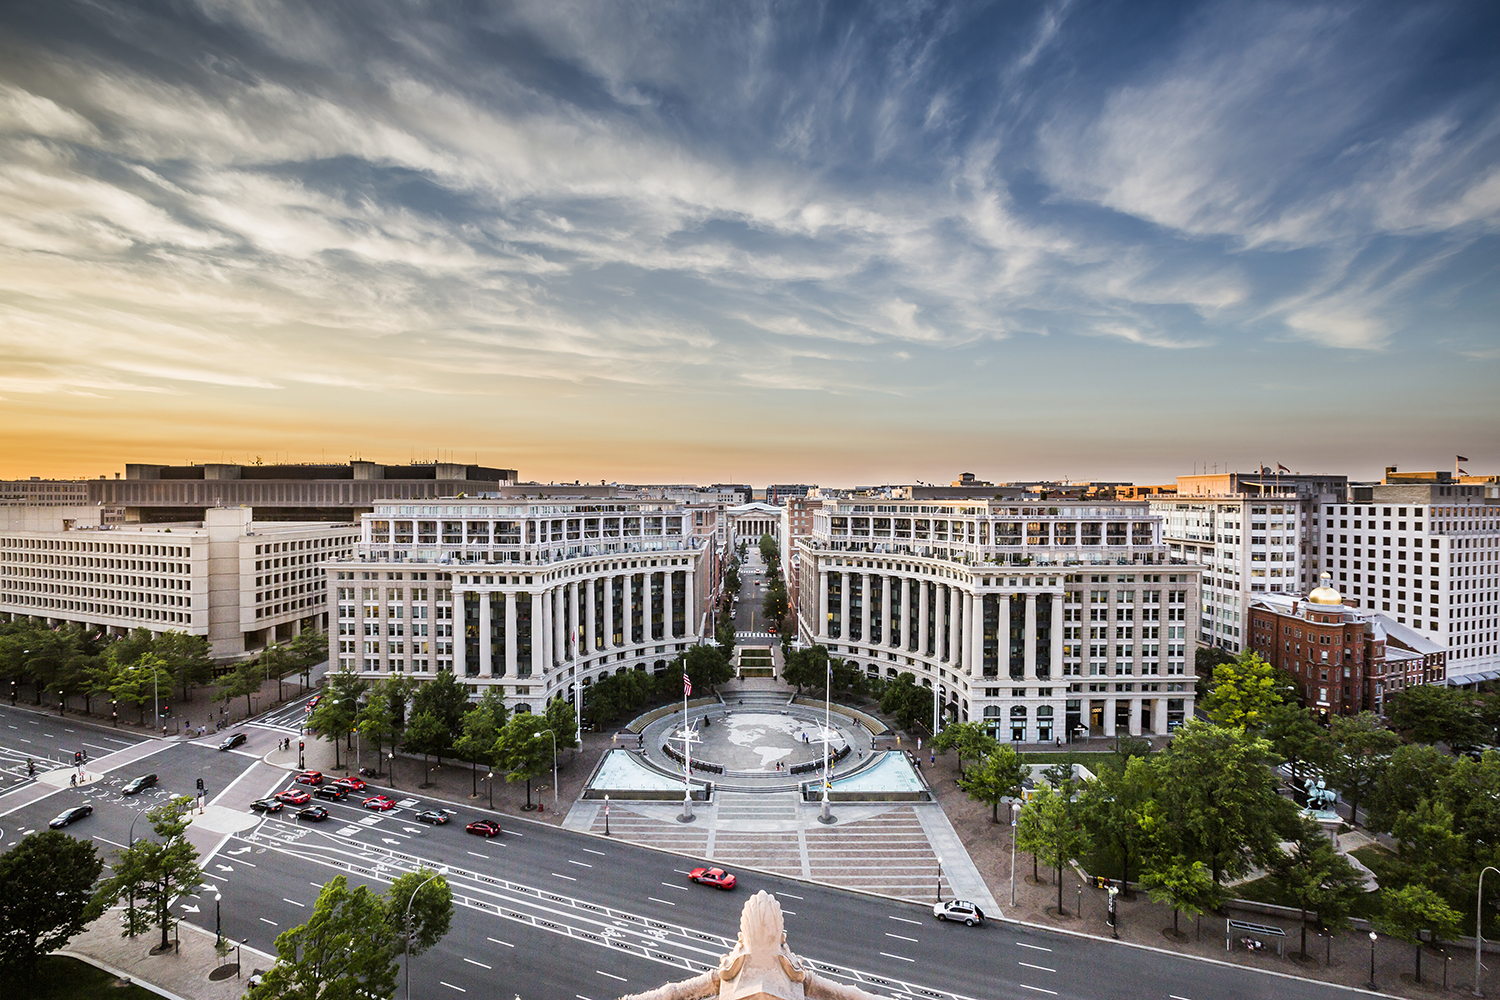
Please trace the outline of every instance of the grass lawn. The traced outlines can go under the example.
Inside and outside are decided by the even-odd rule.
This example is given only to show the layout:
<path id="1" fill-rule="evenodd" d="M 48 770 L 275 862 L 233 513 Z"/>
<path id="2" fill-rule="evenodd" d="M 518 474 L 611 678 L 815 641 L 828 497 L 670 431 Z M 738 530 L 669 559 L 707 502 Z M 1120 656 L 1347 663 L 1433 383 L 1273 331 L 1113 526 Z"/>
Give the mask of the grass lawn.
<path id="1" fill-rule="evenodd" d="M 75 959 L 57 956 L 46 956 L 39 962 L 36 981 L 25 983 L 8 976 L 0 978 L 0 989 L 20 991 L 16 994 L 32 1000 L 98 1000 L 103 997 L 112 1000 L 159 1000 L 159 996 L 134 984 L 122 986 L 116 977 L 93 966 Z"/>
<path id="2" fill-rule="evenodd" d="M 1230 897 L 1296 908 L 1297 902 L 1280 894 L 1270 877 L 1265 877 L 1233 886 L 1227 892 Z M 1380 892 L 1362 893 L 1351 908 L 1350 915 L 1357 918 L 1371 919 L 1378 914 L 1380 907 Z"/>

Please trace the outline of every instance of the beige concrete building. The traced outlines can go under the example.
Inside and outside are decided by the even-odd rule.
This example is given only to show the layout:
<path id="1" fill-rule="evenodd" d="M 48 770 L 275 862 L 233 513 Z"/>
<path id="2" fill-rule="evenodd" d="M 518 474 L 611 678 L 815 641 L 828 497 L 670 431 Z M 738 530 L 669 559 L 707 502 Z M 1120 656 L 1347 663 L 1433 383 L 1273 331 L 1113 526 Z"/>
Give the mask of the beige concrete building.
<path id="1" fill-rule="evenodd" d="M 983 719 L 998 738 L 1019 742 L 1052 742 L 1080 735 L 1163 734 L 1190 718 L 1195 698 L 1190 616 L 1198 606 L 1201 568 L 1170 559 L 1162 535 L 1162 518 L 1141 502 L 1065 502 L 1025 505 L 1004 500 L 880 501 L 848 497 L 824 500 L 814 514 L 813 536 L 800 544 L 798 616 L 801 641 L 819 643 L 874 674 L 890 678 L 908 670 L 935 693 L 946 721 Z"/>
<path id="2" fill-rule="evenodd" d="M 155 632 L 175 630 L 208 637 L 213 658 L 221 662 L 243 658 L 272 642 L 285 640 L 303 629 L 328 627 L 327 593 L 322 563 L 351 555 L 358 534 L 351 524 L 256 521 L 250 507 L 209 509 L 202 521 L 120 525 L 102 523 L 99 507 L 82 508 L 36 508 L 24 517 L 12 516 L 0 530 L 0 617 L 29 617 L 52 625 L 72 621 L 116 635 L 143 627 Z"/>

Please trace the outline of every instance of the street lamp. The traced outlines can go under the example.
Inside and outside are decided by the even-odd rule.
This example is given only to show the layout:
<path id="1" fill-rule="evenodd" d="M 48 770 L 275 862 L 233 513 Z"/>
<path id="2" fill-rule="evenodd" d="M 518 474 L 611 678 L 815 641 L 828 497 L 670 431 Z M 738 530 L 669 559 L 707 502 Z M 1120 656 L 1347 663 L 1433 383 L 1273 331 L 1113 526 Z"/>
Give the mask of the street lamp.
<path id="1" fill-rule="evenodd" d="M 1019 804 L 1013 801 L 1011 805 L 1011 816 L 1012 838 L 1010 887 L 1010 906 L 1015 908 L 1015 880 L 1016 858 L 1016 844 L 1018 829 L 1018 820 Z"/>
<path id="2" fill-rule="evenodd" d="M 413 892 L 406 909 L 406 916 L 404 925 L 405 935 L 405 997 L 409 1000 L 410 996 L 410 914 L 412 905 L 418 892 L 430 882 L 446 874 L 446 869 L 440 868 L 437 872 L 419 884 Z"/>
<path id="3" fill-rule="evenodd" d="M 132 884 L 130 889 L 129 898 L 129 914 L 130 936 L 134 938 L 134 885 Z M 138 811 L 130 824 L 128 836 L 128 849 L 133 849 L 134 840 L 133 835 L 134 824 L 145 814 Z"/>
<path id="4" fill-rule="evenodd" d="M 1478 890 L 1476 896 L 1476 953 L 1475 976 L 1473 995 L 1477 997 L 1483 997 L 1484 995 L 1481 984 L 1481 956 L 1483 940 L 1482 931 L 1482 912 L 1481 908 L 1483 881 L 1484 875 L 1489 871 L 1495 871 L 1500 875 L 1500 870 L 1492 866 L 1486 866 L 1480 872 Z"/>
<path id="5" fill-rule="evenodd" d="M 557 761 L 556 738 L 555 732 L 550 728 L 534 734 L 533 739 L 537 739 L 544 735 L 550 736 L 552 741 L 553 769 L 554 811 L 556 811 L 558 804 L 557 777 Z"/>
<path id="6" fill-rule="evenodd" d="M 221 911 L 220 907 L 222 895 L 216 888 L 215 895 L 216 944 L 216 949 L 222 948 L 223 942 L 223 938 L 221 926 Z"/>
<path id="7" fill-rule="evenodd" d="M 819 822 L 829 824 L 834 822 L 830 809 L 830 785 L 829 758 L 831 723 L 831 659 L 826 662 L 825 685 L 825 726 L 822 734 L 824 774 Z"/>
<path id="8" fill-rule="evenodd" d="M 1376 989 L 1375 974 L 1375 947 L 1377 939 L 1377 933 L 1372 930 L 1369 934 L 1369 938 L 1371 947 L 1370 954 L 1370 976 L 1368 986 L 1371 990 Z"/>
<path id="9" fill-rule="evenodd" d="M 489 809 L 493 812 L 493 780 L 495 776 L 492 770 L 487 774 L 485 779 L 487 783 L 489 800 Z"/>
<path id="10" fill-rule="evenodd" d="M 935 888 L 937 902 L 941 902 L 942 863 L 940 857 L 935 857 L 937 868 Z"/>

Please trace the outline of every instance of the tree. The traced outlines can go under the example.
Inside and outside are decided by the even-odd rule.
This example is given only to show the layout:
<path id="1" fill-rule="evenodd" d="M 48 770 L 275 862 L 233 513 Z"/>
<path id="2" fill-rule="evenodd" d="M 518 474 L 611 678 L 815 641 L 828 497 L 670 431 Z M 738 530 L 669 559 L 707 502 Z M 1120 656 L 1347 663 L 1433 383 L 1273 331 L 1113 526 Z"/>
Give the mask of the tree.
<path id="1" fill-rule="evenodd" d="M 1071 797 L 1072 789 L 1067 787 L 1055 791 L 1050 785 L 1040 785 L 1032 794 L 1023 808 L 1018 820 L 1017 846 L 1054 869 L 1058 895 L 1057 909 L 1060 915 L 1064 915 L 1062 887 L 1062 870 L 1066 864 L 1088 848 L 1087 835 L 1079 821 L 1078 811 Z"/>
<path id="2" fill-rule="evenodd" d="M 339 752 L 340 743 L 353 731 L 359 713 L 358 702 L 347 693 L 347 689 L 331 684 L 307 719 L 307 727 L 332 742 L 335 753 L 335 768 L 340 767 Z"/>
<path id="3" fill-rule="evenodd" d="M 1233 663 L 1235 659 L 1234 655 L 1219 647 L 1203 647 L 1195 651 L 1196 696 L 1200 703 L 1206 700 L 1213 682 L 1214 671 L 1218 665 Z"/>
<path id="4" fill-rule="evenodd" d="M 1354 717 L 1334 717 L 1331 724 L 1331 736 L 1336 747 L 1331 770 L 1331 784 L 1350 799 L 1351 811 L 1350 822 L 1357 823 L 1359 802 L 1376 784 L 1391 754 L 1399 744 L 1399 738 L 1381 725 L 1379 718 L 1372 712 L 1363 712 Z"/>
<path id="5" fill-rule="evenodd" d="M 759 539 L 759 549 L 763 562 L 769 567 L 776 567 L 778 563 L 779 550 L 776 542 L 771 534 L 766 533 Z"/>
<path id="6" fill-rule="evenodd" d="M 304 689 L 311 669 L 329 659 L 329 642 L 327 634 L 315 629 L 309 629 L 297 634 L 285 647 L 290 655 L 295 666 L 295 672 L 303 674 Z"/>
<path id="7" fill-rule="evenodd" d="M 397 877 L 385 894 L 387 920 L 403 950 L 409 945 L 410 955 L 421 955 L 448 934 L 454 909 L 451 889 L 444 876 L 424 867 Z"/>
<path id="8" fill-rule="evenodd" d="M 369 1000 L 394 997 L 398 982 L 399 933 L 390 918 L 390 903 L 363 885 L 350 889 L 345 876 L 339 875 L 323 886 L 308 922 L 283 932 L 276 938 L 277 960 L 258 985 L 250 987 L 248 1000 Z"/>
<path id="9" fill-rule="evenodd" d="M 171 690 L 171 679 L 162 661 L 152 653 L 145 653 L 140 659 L 118 671 L 109 687 L 110 696 L 120 702 L 137 705 L 140 714 L 139 723 L 144 725 L 144 705 L 158 696 L 161 689 Z"/>
<path id="10" fill-rule="evenodd" d="M 951 749 L 956 753 L 961 779 L 964 772 L 964 759 L 980 760 L 992 754 L 1000 745 L 980 721 L 951 723 L 932 739 L 932 745 L 937 752 L 945 753 Z"/>
<path id="11" fill-rule="evenodd" d="M 384 746 L 395 736 L 395 722 L 390 700 L 383 691 L 372 691 L 371 696 L 364 705 L 360 707 L 356 721 L 357 730 L 362 739 L 373 741 L 377 757 L 376 773 L 380 771 L 380 762 L 384 756 Z M 377 683 L 377 688 L 387 682 L 382 681 Z"/>
<path id="12" fill-rule="evenodd" d="M 155 639 L 154 652 L 159 656 L 170 673 L 183 701 L 187 701 L 193 686 L 209 684 L 212 679 L 212 659 L 209 645 L 206 637 L 173 630 L 165 632 Z"/>
<path id="13" fill-rule="evenodd" d="M 1366 809 L 1366 825 L 1371 829 L 1391 831 L 1402 815 L 1414 811 L 1423 798 L 1436 795 L 1454 765 L 1454 758 L 1433 746 L 1422 744 L 1407 744 L 1396 748 L 1392 753 L 1369 795 L 1369 803 Z"/>
<path id="14" fill-rule="evenodd" d="M 1262 732 L 1276 754 L 1289 764 L 1293 778 L 1300 780 L 1304 764 L 1323 774 L 1333 760 L 1334 748 L 1326 730 L 1319 726 L 1310 711 L 1292 701 L 1272 706 L 1266 710 Z"/>
<path id="15" fill-rule="evenodd" d="M 1460 933 L 1460 914 L 1429 888 L 1418 885 L 1410 885 L 1400 888 L 1385 888 L 1382 894 L 1383 899 L 1382 914 L 1374 921 L 1384 932 L 1398 939 L 1416 943 L 1415 980 L 1421 983 L 1421 933 L 1425 930 L 1430 932 L 1433 941 L 1453 938 Z"/>
<path id="16" fill-rule="evenodd" d="M 1480 708 L 1471 694 L 1460 689 L 1437 685 L 1416 685 L 1401 690 L 1385 702 L 1385 711 L 1392 727 L 1413 741 L 1430 744 L 1442 742 L 1459 749 L 1471 747 L 1485 742 L 1492 730 L 1481 717 Z"/>
<path id="17" fill-rule="evenodd" d="M 1329 837 L 1315 820 L 1303 817 L 1300 821 L 1290 851 L 1276 849 L 1269 861 L 1268 872 L 1273 882 L 1286 896 L 1295 900 L 1300 910 L 1301 930 L 1300 956 L 1306 960 L 1308 910 L 1315 910 L 1321 923 L 1331 931 L 1345 927 L 1354 901 L 1364 892 L 1363 877 L 1334 847 Z"/>
<path id="18" fill-rule="evenodd" d="M 1464 864 L 1465 842 L 1454 830 L 1454 815 L 1443 802 L 1424 798 L 1412 810 L 1399 815 L 1391 830 L 1398 843 L 1399 857 L 1408 883 L 1422 884 L 1439 892 L 1453 889 L 1453 873 L 1468 867 Z"/>
<path id="19" fill-rule="evenodd" d="M 1218 724 L 1232 727 L 1241 726 L 1253 731 L 1258 730 L 1264 725 L 1268 711 L 1285 700 L 1283 682 L 1277 670 L 1253 651 L 1247 650 L 1234 660 L 1214 667 L 1211 686 L 1204 708 L 1211 719 Z"/>
<path id="20" fill-rule="evenodd" d="M 275 680 L 278 684 L 277 701 L 284 700 L 283 684 L 286 677 L 299 671 L 299 666 L 289 652 L 284 647 L 272 646 L 263 651 L 258 660 L 264 677 Z"/>
<path id="21" fill-rule="evenodd" d="M 1120 860 L 1119 879 L 1123 889 L 1131 881 L 1131 861 L 1142 857 L 1151 841 L 1143 823 L 1148 812 L 1153 806 L 1157 788 L 1155 768 L 1147 757 L 1133 757 L 1121 768 L 1103 767 L 1094 780 L 1085 783 L 1079 797 L 1080 818 L 1093 844 L 1110 847 Z"/>
<path id="22" fill-rule="evenodd" d="M 226 701 L 235 697 L 244 696 L 247 700 L 247 717 L 253 712 L 251 696 L 258 692 L 263 682 L 263 674 L 260 665 L 253 661 L 246 661 L 239 664 L 221 679 L 218 692 Z"/>
<path id="23" fill-rule="evenodd" d="M 134 936 L 156 926 L 161 930 L 160 949 L 169 947 L 168 933 L 173 921 L 168 907 L 179 895 L 195 893 L 204 880 L 196 849 L 187 839 L 188 813 L 195 801 L 188 796 L 176 796 L 170 802 L 147 811 L 146 816 L 159 840 L 141 839 L 117 854 L 112 875 L 100 888 L 98 900 L 100 907 L 110 907 L 127 893 L 142 904 L 127 911 L 123 936 Z"/>
<path id="24" fill-rule="evenodd" d="M 779 578 L 773 580 L 767 590 L 762 602 L 762 612 L 767 619 L 774 622 L 780 622 L 787 614 L 790 608 L 788 593 L 784 584 Z"/>
<path id="25" fill-rule="evenodd" d="M 547 704 L 544 715 L 549 728 L 553 729 L 556 737 L 557 750 L 570 749 L 578 745 L 577 736 L 577 716 L 572 705 L 563 698 L 555 698 Z"/>
<path id="26" fill-rule="evenodd" d="M 441 768 L 441 758 L 452 742 L 450 731 L 441 719 L 430 711 L 423 710 L 415 713 L 409 722 L 404 734 L 403 746 L 407 751 L 422 754 L 424 758 L 424 770 L 428 765 L 429 755 L 436 754 Z M 425 774 L 423 788 L 429 785 Z"/>
<path id="27" fill-rule="evenodd" d="M 783 681 L 794 685 L 800 695 L 803 687 L 821 683 L 825 680 L 825 674 L 829 657 L 827 648 L 819 644 L 815 644 L 807 648 L 795 650 L 786 654 L 782 674 Z"/>
<path id="28" fill-rule="evenodd" d="M 1142 873 L 1141 880 L 1152 900 L 1158 903 L 1172 906 L 1174 913 L 1173 935 L 1180 937 L 1179 914 L 1184 911 L 1193 916 L 1219 905 L 1220 893 L 1208 868 L 1201 860 L 1190 860 L 1179 854 L 1162 854 L 1149 864 Z"/>
<path id="29" fill-rule="evenodd" d="M 531 713 L 517 713 L 507 722 L 496 742 L 496 754 L 499 766 L 505 770 L 507 782 L 526 781 L 526 810 L 531 810 L 531 781 L 550 769 L 552 749 L 550 741 L 535 739 L 536 735 L 549 727 L 545 717 Z"/>
<path id="30" fill-rule="evenodd" d="M 438 672 L 435 678 L 419 685 L 412 699 L 412 710 L 414 715 L 426 712 L 436 717 L 446 729 L 450 743 L 461 730 L 462 720 L 470 705 L 468 693 L 465 685 L 458 681 L 452 671 L 443 670 Z"/>
<path id="31" fill-rule="evenodd" d="M 487 768 L 495 765 L 495 745 L 504 722 L 504 705 L 501 699 L 498 713 L 482 699 L 479 703 L 474 704 L 465 715 L 461 727 L 461 734 L 453 748 L 455 754 L 471 763 L 472 797 L 477 797 L 477 765 L 484 764 Z M 498 690 L 492 687 L 486 690 L 486 699 Z"/>
<path id="32" fill-rule="evenodd" d="M 681 657 L 680 672 L 687 672 L 695 690 L 707 693 L 718 685 L 733 679 L 734 671 L 731 663 L 719 646 L 710 644 L 699 644 L 690 647 Z M 677 695 L 681 695 L 680 676 L 673 681 Z"/>
<path id="33" fill-rule="evenodd" d="M 1171 792 L 1162 803 L 1168 832 L 1187 858 L 1206 861 L 1217 887 L 1226 875 L 1243 875 L 1249 860 L 1268 858 L 1277 841 L 1276 826 L 1293 806 L 1275 793 L 1275 780 L 1266 763 L 1271 751 L 1268 741 L 1249 736 L 1243 728 L 1222 727 L 1193 720 L 1180 728 L 1169 747 L 1155 757 L 1160 785 Z"/>
<path id="34" fill-rule="evenodd" d="M 94 901 L 94 885 L 104 866 L 92 842 L 79 840 L 55 830 L 27 835 L 0 857 L 0 885 L 7 887 L 0 895 L 0 968 L 26 981 L 34 977 L 37 959 L 65 945 L 99 914 L 100 909 Z"/>
<path id="35" fill-rule="evenodd" d="M 1007 797 L 1019 797 L 1027 769 L 1013 748 L 997 744 L 995 748 L 966 773 L 961 773 L 957 783 L 961 790 L 977 801 L 992 806 L 992 823 L 998 823 L 998 804 Z"/>
<path id="36" fill-rule="evenodd" d="M 880 710 L 888 715 L 894 716 L 902 729 L 912 730 L 920 726 L 930 725 L 933 717 L 934 696 L 932 688 L 917 685 L 915 675 L 908 671 L 902 671 L 893 682 L 888 683 L 880 699 Z"/>

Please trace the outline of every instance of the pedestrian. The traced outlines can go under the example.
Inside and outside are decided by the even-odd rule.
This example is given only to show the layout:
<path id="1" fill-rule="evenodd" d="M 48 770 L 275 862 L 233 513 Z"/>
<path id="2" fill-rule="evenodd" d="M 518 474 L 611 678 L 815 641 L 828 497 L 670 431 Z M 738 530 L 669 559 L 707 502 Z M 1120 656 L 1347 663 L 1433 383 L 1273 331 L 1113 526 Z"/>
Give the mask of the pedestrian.
<path id="1" fill-rule="evenodd" d="M 922 738 L 919 736 L 917 739 L 917 749 L 919 752 L 922 748 Z"/>
<path id="2" fill-rule="evenodd" d="M 70 774 L 70 787 L 77 787 L 77 774 Z"/>
<path id="3" fill-rule="evenodd" d="M 930 763 L 935 766 L 935 753 L 933 753 L 930 759 Z"/>

